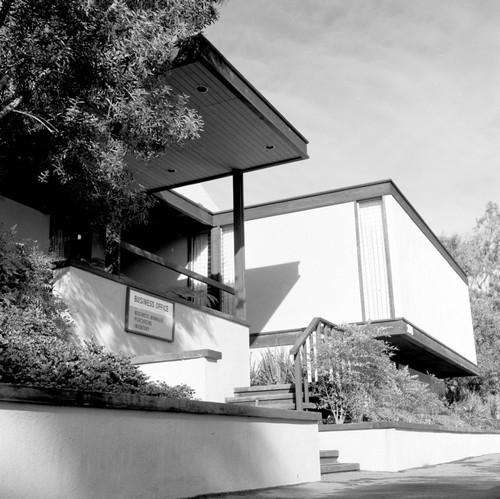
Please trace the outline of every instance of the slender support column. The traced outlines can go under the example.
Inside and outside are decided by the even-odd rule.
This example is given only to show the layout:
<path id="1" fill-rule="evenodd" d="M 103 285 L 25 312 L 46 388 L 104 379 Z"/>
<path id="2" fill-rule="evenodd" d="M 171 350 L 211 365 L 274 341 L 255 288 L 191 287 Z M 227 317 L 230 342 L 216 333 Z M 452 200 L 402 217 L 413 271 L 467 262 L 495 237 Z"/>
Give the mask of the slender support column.
<path id="1" fill-rule="evenodd" d="M 246 299 L 245 276 L 245 249 L 244 226 L 244 193 L 243 172 L 236 169 L 233 173 L 233 202 L 234 224 L 234 247 L 235 269 L 235 316 L 242 319 L 246 319 Z"/>
<path id="2" fill-rule="evenodd" d="M 218 226 L 211 229 L 211 244 L 210 242 L 211 250 L 211 254 L 210 256 L 211 260 L 210 264 L 211 268 L 211 273 L 210 277 L 215 280 L 221 282 L 223 281 L 222 276 L 222 270 L 221 266 L 222 258 L 221 242 L 222 234 L 221 227 Z M 218 306 L 218 310 L 223 311 L 223 301 L 223 294 L 220 289 L 213 287 L 209 288 L 209 293 L 217 299 Z"/>

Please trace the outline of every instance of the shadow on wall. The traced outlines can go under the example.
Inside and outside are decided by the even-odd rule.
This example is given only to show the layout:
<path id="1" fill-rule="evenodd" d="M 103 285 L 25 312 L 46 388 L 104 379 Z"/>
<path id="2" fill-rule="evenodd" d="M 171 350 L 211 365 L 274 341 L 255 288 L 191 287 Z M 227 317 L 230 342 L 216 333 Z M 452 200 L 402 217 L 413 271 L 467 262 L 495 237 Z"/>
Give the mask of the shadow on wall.
<path id="1" fill-rule="evenodd" d="M 165 498 L 188 497 L 202 493 L 249 489 L 256 483 L 260 487 L 281 485 L 295 481 L 290 475 L 288 461 L 299 458 L 290 456 L 290 448 L 286 453 L 271 435 L 281 431 L 285 442 L 295 442 L 297 424 L 271 425 L 264 420 L 248 424 L 240 418 L 189 415 L 135 411 L 122 411 L 118 420 L 116 410 L 100 409 L 82 409 L 61 410 L 50 406 L 36 407 L 30 405 L 19 409 L 29 417 L 31 412 L 43 415 L 42 424 L 32 425 L 34 429 L 18 441 L 13 438 L 5 444 L 15 446 L 14 458 L 9 464 L 14 474 L 19 475 L 19 468 L 29 475 L 29 479 L 20 481 L 13 497 L 31 497 L 36 485 L 39 497 L 54 497 L 71 490 L 73 497 L 138 497 Z M 31 461 L 37 464 L 30 474 L 26 458 L 34 449 L 42 450 L 33 454 Z M 276 483 L 275 477 L 285 473 L 282 483 Z M 2 493 L 15 491 L 0 487 L 0 496 L 5 497 Z M 172 435 L 170 444 L 166 445 L 165 433 Z M 25 419 L 15 415 L 21 428 Z M 193 416 L 198 420 L 197 426 L 192 422 Z M 266 459 L 256 459 L 262 453 Z M 51 458 L 44 457 L 44 452 L 48 452 Z M 310 480 L 311 471 L 304 476 Z"/>
<path id="2" fill-rule="evenodd" d="M 66 268 L 58 271 L 57 284 L 58 291 L 68 305 L 77 325 L 77 335 L 79 340 L 94 337 L 98 343 L 115 352 L 122 352 L 128 355 L 145 355 L 166 353 L 201 348 L 213 348 L 212 343 L 215 341 L 213 327 L 208 318 L 203 312 L 184 306 L 184 313 L 175 315 L 182 315 L 183 320 L 176 323 L 173 343 L 132 333 L 128 333 L 124 330 L 126 294 L 126 285 L 74 268 Z"/>
<path id="3" fill-rule="evenodd" d="M 250 333 L 261 332 L 270 319 L 288 294 L 300 278 L 299 271 L 299 266 L 300 262 L 290 262 L 277 265 L 252 269 L 247 269 L 245 274 L 247 294 L 247 320 L 250 325 Z"/>

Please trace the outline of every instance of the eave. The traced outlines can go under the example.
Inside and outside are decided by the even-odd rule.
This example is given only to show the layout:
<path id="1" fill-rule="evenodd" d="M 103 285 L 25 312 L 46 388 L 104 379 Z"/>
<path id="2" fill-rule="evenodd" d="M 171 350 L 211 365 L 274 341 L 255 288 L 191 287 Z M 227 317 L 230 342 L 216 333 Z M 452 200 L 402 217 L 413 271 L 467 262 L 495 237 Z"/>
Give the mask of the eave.
<path id="1" fill-rule="evenodd" d="M 383 328 L 382 334 L 378 338 L 386 341 L 397 348 L 393 360 L 400 364 L 407 365 L 423 373 L 430 372 L 439 378 L 469 376 L 479 375 L 477 365 L 435 339 L 405 319 L 399 319 L 374 321 L 368 326 L 374 329 Z"/>
<path id="2" fill-rule="evenodd" d="M 217 50 L 210 42 L 200 35 L 193 40 L 178 56 L 170 73 L 169 84 L 175 92 L 189 95 L 189 106 L 198 111 L 205 123 L 199 139 L 190 141 L 181 146 L 174 145 L 163 155 L 147 163 L 131 157 L 127 160 L 137 182 L 151 193 L 230 175 L 236 170 L 245 172 L 274 166 L 307 158 L 307 141 Z M 201 85 L 208 89 L 202 94 L 196 90 Z"/>

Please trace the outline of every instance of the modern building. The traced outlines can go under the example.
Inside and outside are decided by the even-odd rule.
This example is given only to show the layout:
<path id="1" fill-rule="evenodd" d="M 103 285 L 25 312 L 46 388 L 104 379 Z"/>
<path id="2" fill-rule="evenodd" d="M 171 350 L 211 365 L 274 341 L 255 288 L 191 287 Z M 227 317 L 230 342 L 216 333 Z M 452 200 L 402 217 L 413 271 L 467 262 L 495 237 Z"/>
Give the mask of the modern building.
<path id="1" fill-rule="evenodd" d="M 299 333 L 316 315 L 334 323 L 367 323 L 396 348 L 395 361 L 408 366 L 424 378 L 430 372 L 439 378 L 472 375 L 477 373 L 475 348 L 468 291 L 467 277 L 431 230 L 394 183 L 388 180 L 253 206 L 245 209 L 247 317 L 250 326 L 252 347 L 257 349 L 282 345 L 293 345 Z M 216 216 L 224 232 L 229 230 L 232 215 L 228 212 Z"/>
<path id="2" fill-rule="evenodd" d="M 174 90 L 190 95 L 190 103 L 203 117 L 205 124 L 201 139 L 171 150 L 147 165 L 132 159 L 129 165 L 137 181 L 159 200 L 147 225 L 122 234 L 120 274 L 113 275 L 103 270 L 104 248 L 102 233 L 90 229 L 82 219 L 38 195 L 27 195 L 19 185 L 0 185 L 0 220 L 6 226 L 16 225 L 19 236 L 35 238 L 43 249 L 50 246 L 64 261 L 56 271 L 56 289 L 66 301 L 75 318 L 75 332 L 78 339 L 94 337 L 100 345 L 131 355 L 151 377 L 173 384 L 186 383 L 194 387 L 199 399 L 219 402 L 232 395 L 234 387 L 249 385 L 250 349 L 292 344 L 316 315 L 334 322 L 367 322 L 398 347 L 397 361 L 424 375 L 429 372 L 441 377 L 475 374 L 476 363 L 466 276 L 391 180 L 244 208 L 243 173 L 307 158 L 307 140 L 202 36 L 190 51 L 179 55 L 179 62 L 172 71 L 171 84 Z M 175 188 L 226 176 L 233 177 L 233 210 L 215 213 L 175 192 Z"/>

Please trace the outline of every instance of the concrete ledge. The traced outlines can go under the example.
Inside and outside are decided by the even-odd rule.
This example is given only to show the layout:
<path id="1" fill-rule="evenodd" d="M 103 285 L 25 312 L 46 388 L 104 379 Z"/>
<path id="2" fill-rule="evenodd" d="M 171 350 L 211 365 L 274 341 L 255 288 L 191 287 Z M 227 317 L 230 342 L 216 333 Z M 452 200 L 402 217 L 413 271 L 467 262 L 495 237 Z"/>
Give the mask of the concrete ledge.
<path id="1" fill-rule="evenodd" d="M 37 388 L 20 385 L 0 384 L 0 402 L 5 402 L 62 406 L 100 408 L 149 411 L 176 413 L 201 414 L 240 417 L 262 418 L 274 420 L 285 420 L 300 423 L 309 423 L 319 421 L 321 416 L 315 413 L 262 408 L 250 406 L 239 406 L 221 403 L 196 401 L 183 399 L 172 399 L 131 394 L 121 394 L 54 389 L 50 388 Z"/>
<path id="2" fill-rule="evenodd" d="M 500 431 L 478 430 L 474 431 L 430 425 L 398 422 L 381 422 L 377 423 L 366 423 L 335 425 L 319 425 L 319 440 L 320 450 L 338 449 L 343 461 L 360 463 L 361 469 L 369 471 L 388 471 L 395 472 L 418 467 L 434 465 L 482 455 L 500 452 Z"/>
<path id="3" fill-rule="evenodd" d="M 320 471 L 317 421 L 310 415 L 285 411 L 246 407 L 236 407 L 220 404 L 101 393 L 89 393 L 0 385 L 0 496 L 18 499 L 87 499 L 91 497 L 111 499 L 133 498 L 176 499 L 262 488 L 276 487 L 320 480 Z"/>
<path id="4" fill-rule="evenodd" d="M 133 365 L 141 364 L 145 364 L 174 361 L 204 358 L 211 360 L 218 360 L 222 359 L 222 353 L 211 349 L 200 349 L 198 350 L 194 350 L 157 355 L 136 356 L 131 361 Z"/>
<path id="5" fill-rule="evenodd" d="M 430 424 L 421 424 L 396 421 L 394 422 L 372 422 L 360 423 L 338 424 L 320 424 L 318 427 L 320 432 L 341 431 L 350 431 L 372 429 L 392 429 L 405 431 L 428 432 L 456 433 L 473 434 L 491 434 L 500 435 L 500 430 L 484 430 L 474 429 L 454 428 Z"/>

